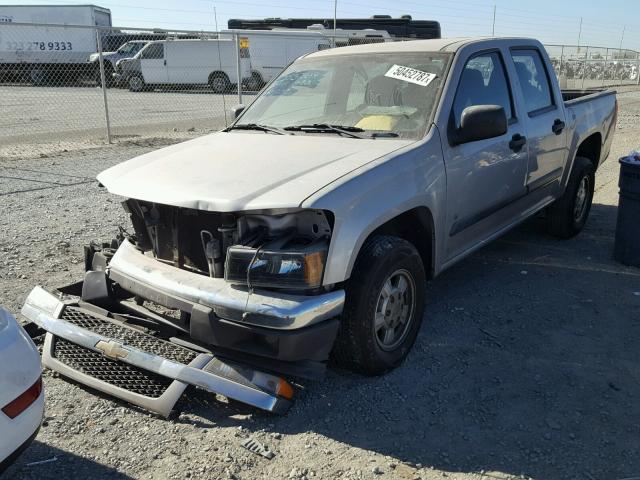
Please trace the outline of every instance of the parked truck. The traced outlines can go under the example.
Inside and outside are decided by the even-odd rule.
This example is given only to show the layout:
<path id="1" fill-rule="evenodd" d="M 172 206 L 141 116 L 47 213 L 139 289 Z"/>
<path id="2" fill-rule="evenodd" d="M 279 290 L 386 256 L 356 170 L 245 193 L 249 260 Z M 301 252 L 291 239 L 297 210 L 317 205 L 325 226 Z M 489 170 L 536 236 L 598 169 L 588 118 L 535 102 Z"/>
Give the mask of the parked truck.
<path id="1" fill-rule="evenodd" d="M 545 213 L 549 232 L 562 239 L 577 235 L 587 223 L 598 168 L 609 154 L 618 112 L 614 90 L 561 91 L 542 43 L 526 38 L 466 38 L 373 44 L 325 50 L 307 55 L 286 68 L 246 109 L 236 108 L 237 120 L 225 130 L 139 156 L 100 173 L 97 181 L 120 198 L 132 222 L 112 241 L 85 247 L 85 280 L 62 289 L 65 299 L 36 287 L 27 298 L 22 314 L 47 332 L 43 355 L 45 365 L 94 388 L 166 414 L 188 383 L 272 411 L 284 410 L 294 393 L 284 377 L 321 375 L 328 359 L 363 374 L 379 375 L 399 366 L 411 349 L 423 321 L 429 280 L 534 214 Z"/>
<path id="2" fill-rule="evenodd" d="M 111 26 L 111 14 L 109 9 L 92 5 L 0 5 L 0 77 L 13 80 L 25 80 L 37 85 L 53 82 L 74 82 L 81 77 L 91 73 L 90 65 L 87 61 L 90 55 L 98 50 L 95 26 L 107 27 Z"/>

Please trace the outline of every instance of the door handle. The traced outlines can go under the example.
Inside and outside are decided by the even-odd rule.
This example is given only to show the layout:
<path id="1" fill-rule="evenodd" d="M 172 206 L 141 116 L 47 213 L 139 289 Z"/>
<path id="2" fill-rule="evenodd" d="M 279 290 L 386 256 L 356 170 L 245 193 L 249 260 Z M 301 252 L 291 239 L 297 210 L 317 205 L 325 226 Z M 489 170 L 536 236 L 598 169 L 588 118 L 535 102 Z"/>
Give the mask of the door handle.
<path id="1" fill-rule="evenodd" d="M 514 135 L 513 135 L 511 140 L 509 143 L 509 148 L 514 151 L 519 151 L 526 143 L 526 137 L 521 135 L 522 134 L 516 134 Z"/>
<path id="2" fill-rule="evenodd" d="M 166 58 L 164 61 L 164 66 L 166 66 L 167 65 Z"/>
<path id="3" fill-rule="evenodd" d="M 552 130 L 554 134 L 559 135 L 565 127 L 565 123 L 561 120 L 560 119 L 556 119 L 553 124 L 552 126 Z"/>

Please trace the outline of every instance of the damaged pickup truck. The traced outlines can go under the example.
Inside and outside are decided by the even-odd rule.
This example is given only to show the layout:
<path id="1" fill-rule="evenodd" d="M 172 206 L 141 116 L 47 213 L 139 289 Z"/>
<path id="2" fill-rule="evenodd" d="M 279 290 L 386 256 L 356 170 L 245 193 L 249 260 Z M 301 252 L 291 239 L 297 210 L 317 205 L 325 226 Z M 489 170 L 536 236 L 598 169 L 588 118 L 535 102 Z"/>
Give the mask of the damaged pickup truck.
<path id="1" fill-rule="evenodd" d="M 286 378 L 318 377 L 329 360 L 364 374 L 381 374 L 399 365 L 410 351 L 422 321 L 428 280 L 529 217 L 544 211 L 551 234 L 567 239 L 584 227 L 590 209 L 596 170 L 609 153 L 616 121 L 617 104 L 614 91 L 561 91 L 544 48 L 535 39 L 445 39 L 365 45 L 333 49 L 307 55 L 290 65 L 245 109 L 237 108 L 235 122 L 223 131 L 137 157 L 102 172 L 97 180 L 112 193 L 125 198 L 123 205 L 132 222 L 113 241 L 85 247 L 86 273 L 82 282 L 62 288 L 63 297 L 36 287 L 27 298 L 22 314 L 47 332 L 43 353 L 44 365 L 95 388 L 166 415 L 189 384 L 271 411 L 285 411 L 294 392 Z"/>

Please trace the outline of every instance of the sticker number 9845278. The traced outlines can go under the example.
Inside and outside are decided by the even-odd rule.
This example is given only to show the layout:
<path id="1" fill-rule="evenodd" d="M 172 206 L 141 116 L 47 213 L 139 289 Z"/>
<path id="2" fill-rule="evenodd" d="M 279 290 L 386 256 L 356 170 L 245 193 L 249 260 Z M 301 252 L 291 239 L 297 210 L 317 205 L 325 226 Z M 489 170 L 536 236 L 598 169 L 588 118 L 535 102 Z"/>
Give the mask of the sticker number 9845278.
<path id="1" fill-rule="evenodd" d="M 5 44 L 4 50 L 43 51 L 68 51 L 73 50 L 72 42 L 64 41 L 7 41 Z"/>

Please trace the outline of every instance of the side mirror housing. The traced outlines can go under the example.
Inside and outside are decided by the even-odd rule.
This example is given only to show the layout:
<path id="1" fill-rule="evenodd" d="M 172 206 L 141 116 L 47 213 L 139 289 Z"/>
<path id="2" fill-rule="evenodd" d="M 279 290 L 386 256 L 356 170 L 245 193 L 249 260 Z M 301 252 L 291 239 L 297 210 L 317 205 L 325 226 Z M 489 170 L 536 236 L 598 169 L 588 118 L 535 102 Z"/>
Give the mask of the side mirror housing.
<path id="1" fill-rule="evenodd" d="M 237 104 L 239 105 L 234 106 L 231 111 L 234 120 L 238 118 L 240 114 L 244 111 L 245 107 L 245 105 L 241 104 Z"/>
<path id="2" fill-rule="evenodd" d="M 496 105 L 476 105 L 467 107 L 462 111 L 460 122 L 460 127 L 456 129 L 452 132 L 451 138 L 454 145 L 485 139 L 493 138 L 507 133 L 507 118 L 503 107 Z"/>

